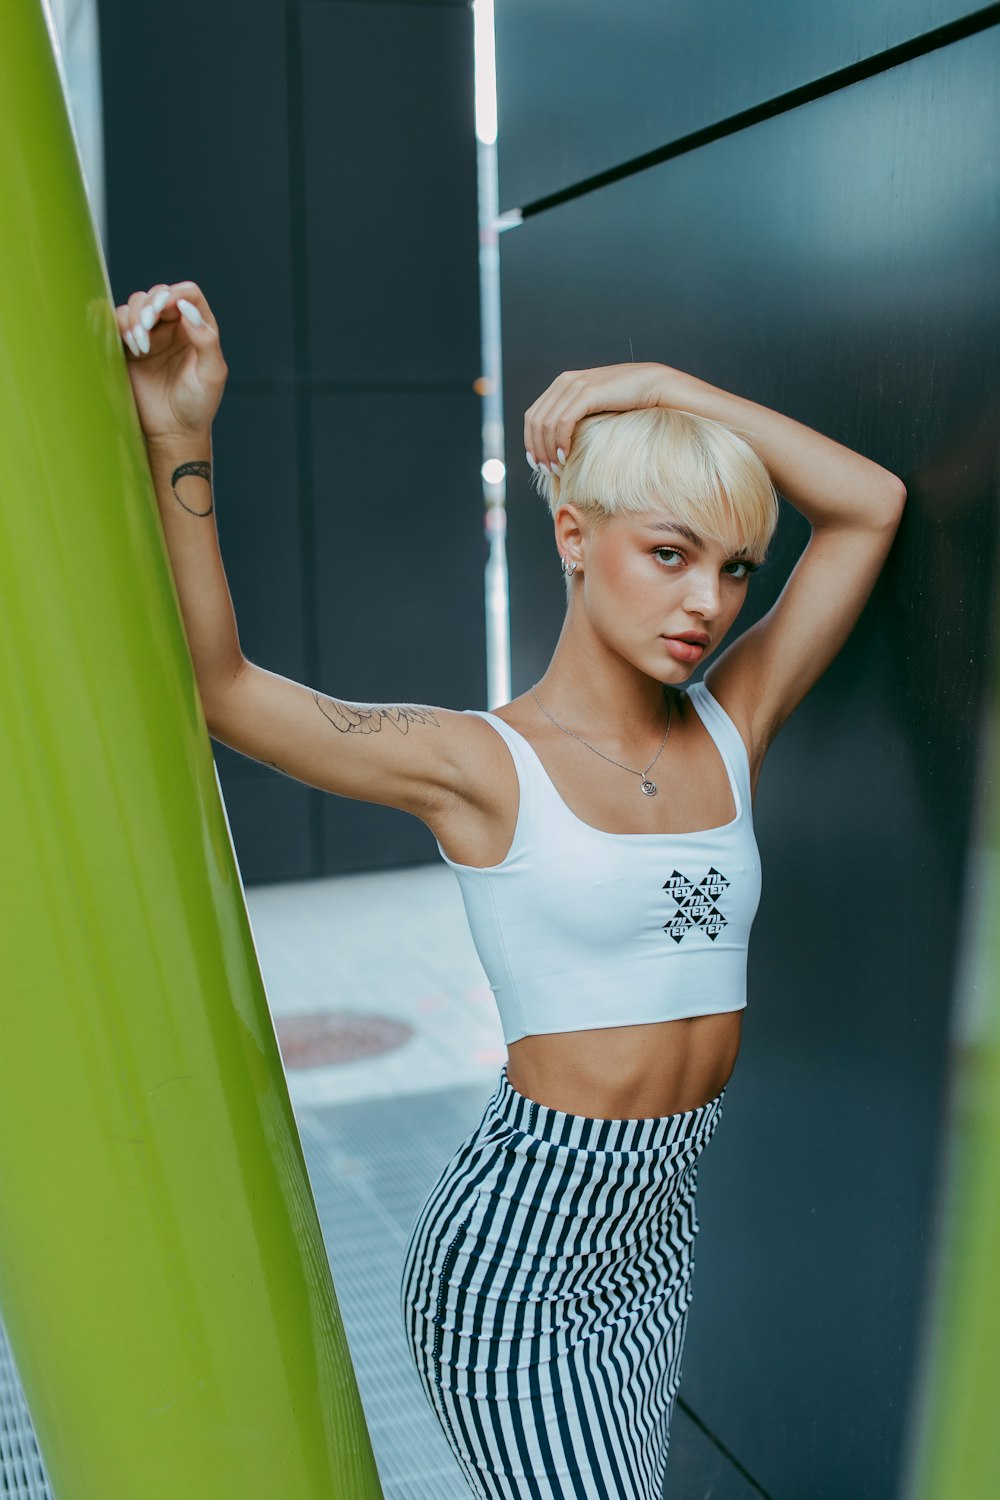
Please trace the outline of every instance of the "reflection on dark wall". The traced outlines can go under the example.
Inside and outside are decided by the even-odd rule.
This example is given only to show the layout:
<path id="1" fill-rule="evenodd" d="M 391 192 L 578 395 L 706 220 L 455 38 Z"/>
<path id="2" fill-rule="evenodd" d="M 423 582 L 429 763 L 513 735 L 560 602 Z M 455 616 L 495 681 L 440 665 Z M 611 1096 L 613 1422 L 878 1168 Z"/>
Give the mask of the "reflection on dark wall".
<path id="1" fill-rule="evenodd" d="M 564 593 L 549 517 L 523 463 L 522 412 L 560 371 L 629 359 L 662 361 L 785 412 L 864 453 L 905 478 L 910 501 L 890 559 L 850 640 L 772 745 L 754 809 L 765 885 L 750 952 L 750 992 L 742 1054 L 727 1097 L 727 1121 L 701 1174 L 698 1276 L 667 1494 L 704 1493 L 710 1464 L 714 1500 L 765 1493 L 779 1500 L 888 1500 L 896 1495 L 916 1356 L 947 1075 L 949 1012 L 983 708 L 990 599 L 997 586 L 997 159 L 1000 29 L 938 44 L 912 61 L 533 215 L 501 236 L 514 696 L 524 693 L 546 666 L 563 617 Z M 703 75 L 664 64 L 664 99 L 627 85 L 594 6 L 578 7 L 568 83 L 553 79 L 548 106 L 574 111 L 614 90 L 622 110 L 601 138 L 602 169 L 634 153 L 636 119 L 693 117 Z M 546 53 L 528 5 L 499 0 L 504 204 L 529 180 L 542 192 L 567 187 L 566 171 L 592 172 L 594 155 L 567 153 L 563 137 L 523 131 L 530 72 Z M 755 576 L 738 632 L 775 600 L 809 530 L 786 500 L 770 564 Z M 709 27 L 720 75 L 738 76 L 745 56 L 715 25 L 725 6 L 681 7 L 691 27 Z M 630 2 L 614 9 L 617 36 L 641 48 L 650 7 Z M 782 89 L 825 72 L 822 35 L 794 78 L 795 52 L 782 56 Z M 750 8 L 762 39 L 773 48 L 788 6 Z M 884 2 L 868 9 L 889 34 L 904 8 Z M 842 39 L 831 35 L 829 67 L 842 65 Z M 939 23 L 944 6 L 907 7 Z"/>
<path id="2" fill-rule="evenodd" d="M 332 0 L 147 0 L 100 0 L 110 270 L 116 302 L 159 280 L 196 279 L 218 317 L 230 374 L 213 435 L 219 538 L 246 656 L 262 666 L 346 699 L 475 705 L 485 701 L 480 409 L 471 385 L 480 371 L 472 15 L 464 0 L 336 3 Z M 396 810 L 325 795 L 212 742 L 245 883 L 437 860 L 433 837 L 420 821 Z M 428 594 L 446 577 L 453 614 L 426 606 Z"/>
<path id="3" fill-rule="evenodd" d="M 608 4 L 606 0 L 496 0 L 498 19 L 497 56 L 501 209 L 522 208 L 583 181 L 807 84 L 818 86 L 833 74 L 925 36 L 933 28 L 967 22 L 983 8 L 973 0 L 840 0 L 832 6 L 789 0 L 750 4 L 743 0 L 628 0 L 627 4 Z"/>

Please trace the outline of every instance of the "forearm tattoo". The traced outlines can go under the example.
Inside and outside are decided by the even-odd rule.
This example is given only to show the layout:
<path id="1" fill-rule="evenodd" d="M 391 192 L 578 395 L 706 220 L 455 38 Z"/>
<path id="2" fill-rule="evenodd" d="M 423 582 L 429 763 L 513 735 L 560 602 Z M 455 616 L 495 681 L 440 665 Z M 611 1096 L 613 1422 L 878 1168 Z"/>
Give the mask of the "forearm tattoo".
<path id="1" fill-rule="evenodd" d="M 428 708 L 411 705 L 376 706 L 349 704 L 327 697 L 321 700 L 320 696 L 313 691 L 313 697 L 317 706 L 331 724 L 342 733 L 372 734 L 380 732 L 385 722 L 391 724 L 402 734 L 407 734 L 411 722 L 439 727 L 439 723 L 433 712 Z"/>
<path id="2" fill-rule="evenodd" d="M 214 499 L 211 480 L 211 464 L 207 461 L 191 461 L 183 464 L 175 469 L 171 477 L 171 486 L 175 497 L 180 505 L 194 515 L 203 516 L 211 515 L 214 508 Z M 187 477 L 196 477 L 203 480 L 208 484 L 209 496 L 209 504 L 207 510 L 193 508 L 185 503 L 179 494 L 177 488 L 178 480 Z M 188 493 L 192 493 L 189 486 Z"/>

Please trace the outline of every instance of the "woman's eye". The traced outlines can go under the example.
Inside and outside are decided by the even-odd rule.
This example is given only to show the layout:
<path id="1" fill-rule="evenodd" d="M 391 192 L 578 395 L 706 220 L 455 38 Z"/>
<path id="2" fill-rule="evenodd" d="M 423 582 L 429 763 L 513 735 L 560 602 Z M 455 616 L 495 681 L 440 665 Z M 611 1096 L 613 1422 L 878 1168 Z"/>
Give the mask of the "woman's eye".
<path id="1" fill-rule="evenodd" d="M 742 559 L 738 559 L 726 565 L 725 571 L 729 572 L 729 576 L 733 577 L 742 582 L 749 574 L 757 569 L 758 564 Z M 663 566 L 673 568 L 677 566 L 673 563 L 665 562 L 660 555 L 665 553 L 683 562 L 683 555 L 676 549 L 665 547 L 654 548 L 654 553 Z M 734 572 L 728 571 L 732 569 L 743 570 Z"/>

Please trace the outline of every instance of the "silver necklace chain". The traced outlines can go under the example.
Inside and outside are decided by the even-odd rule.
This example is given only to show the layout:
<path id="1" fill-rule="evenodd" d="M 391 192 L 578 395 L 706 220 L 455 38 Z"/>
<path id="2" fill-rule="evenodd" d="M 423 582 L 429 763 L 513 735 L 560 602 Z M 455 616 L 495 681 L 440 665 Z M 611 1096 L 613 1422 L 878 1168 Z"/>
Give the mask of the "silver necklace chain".
<path id="1" fill-rule="evenodd" d="M 531 691 L 536 703 L 545 716 L 558 728 L 563 732 L 578 740 L 592 751 L 611 763 L 641 777 L 641 793 L 648 796 L 656 795 L 658 789 L 655 783 L 648 779 L 648 773 L 659 757 L 665 745 L 670 731 L 672 719 L 672 709 L 669 695 L 665 695 L 668 713 L 666 729 L 658 751 L 645 770 L 637 771 L 611 758 L 556 721 L 541 703 L 533 685 Z"/>

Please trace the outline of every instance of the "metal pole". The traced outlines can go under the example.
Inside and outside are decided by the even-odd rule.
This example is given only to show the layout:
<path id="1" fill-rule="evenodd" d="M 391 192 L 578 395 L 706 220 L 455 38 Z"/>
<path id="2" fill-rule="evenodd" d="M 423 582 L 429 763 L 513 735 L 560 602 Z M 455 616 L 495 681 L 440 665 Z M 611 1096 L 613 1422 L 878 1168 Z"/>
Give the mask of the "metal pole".
<path id="1" fill-rule="evenodd" d="M 500 311 L 499 233 L 520 222 L 520 215 L 499 216 L 494 21 L 492 0 L 475 0 L 476 111 L 482 375 L 476 386 L 482 398 L 482 428 L 484 527 L 488 548 L 485 581 L 488 704 L 491 708 L 508 702 L 511 696 L 511 665 L 508 576 L 506 554 L 506 470 L 504 444 L 502 358 Z"/>

